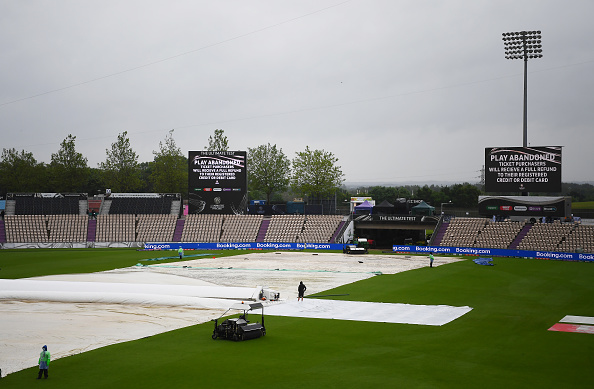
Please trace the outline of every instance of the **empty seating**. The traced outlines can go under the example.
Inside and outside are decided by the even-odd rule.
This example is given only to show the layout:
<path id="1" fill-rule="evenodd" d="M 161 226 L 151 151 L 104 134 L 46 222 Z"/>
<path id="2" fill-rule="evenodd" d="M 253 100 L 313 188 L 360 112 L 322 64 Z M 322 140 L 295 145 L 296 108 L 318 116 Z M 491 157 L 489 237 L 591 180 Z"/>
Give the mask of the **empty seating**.
<path id="1" fill-rule="evenodd" d="M 89 220 L 86 215 L 71 214 L 45 215 L 5 215 L 6 243 L 49 243 L 86 242 Z M 178 218 L 175 214 L 142 214 L 120 214 L 98 215 L 96 225 L 95 242 L 172 242 Z M 264 219 L 263 215 L 218 215 L 194 214 L 187 215 L 181 237 L 181 242 L 255 242 Z M 514 240 L 519 240 L 519 235 L 526 223 L 513 221 L 495 222 L 485 218 L 452 218 L 439 245 L 446 246 L 508 249 Z M 535 223 L 518 245 L 518 250 L 575 252 L 594 253 L 594 225 L 555 222 L 551 223 Z M 263 242 L 276 242 L 329 243 L 344 217 L 337 215 L 272 215 Z"/>
<path id="2" fill-rule="evenodd" d="M 224 215 L 196 214 L 190 214 L 192 215 L 187 215 L 182 236 L 182 242 L 219 242 Z"/>
<path id="3" fill-rule="evenodd" d="M 49 242 L 85 242 L 87 238 L 88 217 L 85 215 L 49 215 L 48 220 Z"/>
<path id="4" fill-rule="evenodd" d="M 98 215 L 97 219 L 96 242 L 131 242 L 135 241 L 135 215 L 121 214 L 119 215 Z"/>
<path id="5" fill-rule="evenodd" d="M 226 215 L 222 227 L 222 233 L 220 239 L 221 242 L 253 242 L 256 240 L 259 229 L 263 219 L 263 215 Z"/>
<path id="6" fill-rule="evenodd" d="M 267 242 L 297 242 L 299 236 L 302 232 L 304 227 L 305 216 L 301 215 L 272 215 L 271 219 L 264 241 Z"/>
<path id="7" fill-rule="evenodd" d="M 594 253 L 594 225 L 576 225 L 574 229 L 563 239 L 559 246 L 559 251 L 568 252 L 576 252 L 581 251 L 585 253 Z"/>
<path id="8" fill-rule="evenodd" d="M 556 251 L 560 251 L 559 246 L 564 239 L 568 236 L 575 226 L 569 223 L 561 223 L 558 220 L 552 223 L 535 223 L 528 233 L 519 244 L 518 249 L 521 250 L 533 250 Z"/>
<path id="9" fill-rule="evenodd" d="M 8 243 L 45 243 L 49 242 L 49 236 L 47 220 L 47 216 L 43 215 L 6 215 L 5 218 L 6 238 Z"/>
<path id="10" fill-rule="evenodd" d="M 342 220 L 342 216 L 338 215 L 327 216 L 319 215 L 307 215 L 304 223 L 302 232 L 298 235 L 297 240 L 298 242 L 325 243 L 329 243 L 339 225 Z"/>
<path id="11" fill-rule="evenodd" d="M 177 218 L 173 215 L 142 214 L 137 216 L 136 237 L 136 241 L 143 242 L 168 242 L 172 240 Z"/>
<path id="12" fill-rule="evenodd" d="M 475 244 L 480 231 L 484 228 L 488 220 L 485 218 L 455 218 L 450 221 L 440 245 L 441 246 L 464 247 L 474 247 Z"/>
<path id="13" fill-rule="evenodd" d="M 478 232 L 475 243 L 473 247 L 486 248 L 492 248 L 507 249 L 522 229 L 526 222 L 507 221 L 499 222 L 486 221 L 487 222 L 484 228 Z"/>

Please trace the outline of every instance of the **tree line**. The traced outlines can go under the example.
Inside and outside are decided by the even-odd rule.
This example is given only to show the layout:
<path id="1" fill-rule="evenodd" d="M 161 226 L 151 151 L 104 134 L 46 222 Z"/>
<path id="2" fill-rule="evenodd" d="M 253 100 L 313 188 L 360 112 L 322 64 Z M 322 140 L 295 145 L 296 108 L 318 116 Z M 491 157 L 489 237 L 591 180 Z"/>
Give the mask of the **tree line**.
<path id="1" fill-rule="evenodd" d="M 24 150 L 3 149 L 0 159 L 0 197 L 10 193 L 31 193 L 44 192 L 101 194 L 108 188 L 115 192 L 181 193 L 185 197 L 188 192 L 188 166 L 187 157 L 176 143 L 171 129 L 153 153 L 153 161 L 139 163 L 137 154 L 133 149 L 126 131 L 122 132 L 106 151 L 106 159 L 94 168 L 88 166 L 88 159 L 76 150 L 76 136 L 68 135 L 61 143 L 57 152 L 52 154 L 49 163 L 37 162 L 32 153 Z M 277 144 L 267 143 L 247 150 L 248 160 L 248 191 L 250 199 L 282 202 L 296 196 L 312 199 L 335 197 L 338 204 L 348 202 L 350 197 L 357 194 L 355 189 L 348 189 L 343 186 L 344 176 L 336 156 L 331 152 L 307 147 L 290 159 Z M 378 204 L 385 200 L 394 203 L 400 198 L 421 199 L 434 206 L 447 203 L 457 208 L 476 208 L 478 196 L 484 193 L 480 184 L 463 183 L 449 186 L 372 186 L 365 189 L 365 195 L 373 198 Z M 594 201 L 594 186 L 590 184 L 562 183 L 562 195 L 571 196 L 573 201 Z M 228 140 L 223 130 L 216 129 L 204 149 L 212 151 L 229 151 Z"/>
<path id="2" fill-rule="evenodd" d="M 76 149 L 76 137 L 70 134 L 61 142 L 59 150 L 52 154 L 50 163 L 38 162 L 30 151 L 3 148 L 0 160 L 0 195 L 5 196 L 9 193 L 86 193 L 93 195 L 103 193 L 108 188 L 115 193 L 137 193 L 141 192 L 180 193 L 185 197 L 188 191 L 188 158 L 176 144 L 172 129 L 153 153 L 154 159 L 149 162 L 139 162 L 138 155 L 133 149 L 126 131 L 122 132 L 106 151 L 106 158 L 94 168 L 88 166 L 88 159 Z M 344 181 L 344 175 L 333 153 L 323 150 L 314 150 L 307 147 L 290 161 L 281 148 L 269 143 L 248 149 L 248 189 L 251 199 L 270 199 L 289 190 L 299 196 L 312 197 L 323 197 L 334 193 Z M 217 129 L 209 138 L 205 151 L 229 151 L 228 140 L 223 130 Z"/>

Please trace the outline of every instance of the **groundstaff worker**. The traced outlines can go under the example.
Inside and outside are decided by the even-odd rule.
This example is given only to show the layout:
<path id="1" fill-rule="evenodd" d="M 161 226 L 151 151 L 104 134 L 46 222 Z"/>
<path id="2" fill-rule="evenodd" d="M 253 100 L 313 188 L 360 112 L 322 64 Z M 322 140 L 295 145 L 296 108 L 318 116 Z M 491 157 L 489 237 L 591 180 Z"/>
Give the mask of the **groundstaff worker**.
<path id="1" fill-rule="evenodd" d="M 300 298 L 302 302 L 303 300 L 304 294 L 307 288 L 306 287 L 301 280 L 300 283 L 298 287 L 298 302 Z"/>
<path id="2" fill-rule="evenodd" d="M 41 379 L 42 374 L 43 374 L 45 379 L 49 378 L 48 377 L 48 371 L 50 360 L 50 354 L 48 350 L 47 352 L 47 345 L 42 346 L 42 352 L 40 353 L 39 362 L 38 360 L 39 367 L 39 371 L 37 379 Z"/>

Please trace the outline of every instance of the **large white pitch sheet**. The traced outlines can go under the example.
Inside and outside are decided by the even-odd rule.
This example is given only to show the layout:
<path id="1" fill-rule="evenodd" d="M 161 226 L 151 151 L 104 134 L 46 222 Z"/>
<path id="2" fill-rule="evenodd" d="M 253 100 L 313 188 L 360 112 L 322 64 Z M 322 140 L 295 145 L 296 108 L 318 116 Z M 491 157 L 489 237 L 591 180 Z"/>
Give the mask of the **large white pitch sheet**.
<path id="1" fill-rule="evenodd" d="M 311 318 L 378 322 L 408 324 L 442 326 L 470 312 L 473 308 L 466 306 L 460 307 L 441 305 L 418 305 L 334 300 L 311 299 L 305 299 L 301 301 L 294 301 L 289 303 L 272 305 L 265 308 L 265 315 Z"/>
<path id="2" fill-rule="evenodd" d="M 96 282 L 52 281 L 25 279 L 11 280 L 7 279 L 0 279 L 0 299 L 7 300 L 25 300 L 65 302 L 104 303 L 137 304 L 183 306 L 187 306 L 199 308 L 227 308 L 230 300 L 252 300 L 256 298 L 259 292 L 257 288 L 185 285 L 128 284 L 120 283 Z"/>

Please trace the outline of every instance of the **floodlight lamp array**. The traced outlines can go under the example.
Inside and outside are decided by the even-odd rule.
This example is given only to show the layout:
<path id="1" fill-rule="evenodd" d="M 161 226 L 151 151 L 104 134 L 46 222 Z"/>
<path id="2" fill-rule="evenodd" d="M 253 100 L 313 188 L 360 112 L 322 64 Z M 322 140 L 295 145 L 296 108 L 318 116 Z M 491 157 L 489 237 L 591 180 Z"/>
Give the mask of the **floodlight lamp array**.
<path id="1" fill-rule="evenodd" d="M 519 32 L 508 32 L 502 34 L 505 48 L 506 59 L 522 59 L 526 60 L 530 58 L 542 58 L 541 31 L 523 31 Z"/>

